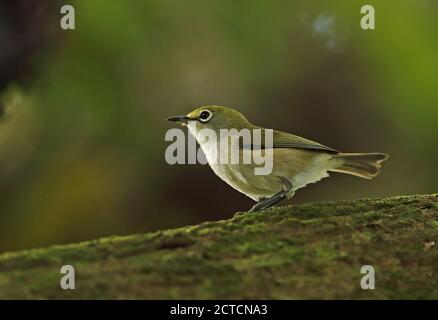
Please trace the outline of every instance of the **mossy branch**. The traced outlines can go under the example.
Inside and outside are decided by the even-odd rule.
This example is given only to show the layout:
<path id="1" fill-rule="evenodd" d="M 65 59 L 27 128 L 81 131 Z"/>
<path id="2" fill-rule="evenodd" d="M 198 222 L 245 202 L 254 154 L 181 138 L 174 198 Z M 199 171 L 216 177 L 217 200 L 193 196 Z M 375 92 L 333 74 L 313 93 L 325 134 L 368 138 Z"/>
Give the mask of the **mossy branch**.
<path id="1" fill-rule="evenodd" d="M 54 298 L 58 299 L 83 298 L 172 298 L 235 299 L 354 298 L 438 298 L 438 249 L 435 244 L 438 240 L 438 194 L 309 204 L 276 208 L 254 213 L 243 213 L 229 220 L 203 223 L 199 225 L 152 233 L 122 237 L 112 237 L 80 243 L 0 255 L 0 298 Z M 59 286 L 61 265 L 72 264 L 76 271 L 76 290 L 62 290 Z M 360 284 L 362 265 L 372 265 L 375 269 L 375 290 L 362 290 Z"/>

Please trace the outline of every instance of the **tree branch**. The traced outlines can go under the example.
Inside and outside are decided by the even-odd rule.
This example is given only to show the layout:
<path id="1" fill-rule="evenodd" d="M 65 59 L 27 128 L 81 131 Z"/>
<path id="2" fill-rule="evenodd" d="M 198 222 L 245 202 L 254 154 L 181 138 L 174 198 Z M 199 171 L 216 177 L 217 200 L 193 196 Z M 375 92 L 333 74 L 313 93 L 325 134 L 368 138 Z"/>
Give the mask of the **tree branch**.
<path id="1" fill-rule="evenodd" d="M 141 235 L 107 238 L 86 242 L 0 255 L 0 298 L 143 298 L 150 299 L 172 298 L 235 299 L 354 298 L 438 298 L 438 252 L 435 243 L 438 239 L 438 194 L 389 198 L 309 204 L 276 208 L 254 213 L 243 213 L 231 219 Z M 62 276 L 59 271 L 63 264 L 72 264 L 76 271 L 76 290 L 62 290 L 58 284 Z M 362 290 L 360 284 L 362 265 L 372 265 L 375 269 L 375 290 Z"/>

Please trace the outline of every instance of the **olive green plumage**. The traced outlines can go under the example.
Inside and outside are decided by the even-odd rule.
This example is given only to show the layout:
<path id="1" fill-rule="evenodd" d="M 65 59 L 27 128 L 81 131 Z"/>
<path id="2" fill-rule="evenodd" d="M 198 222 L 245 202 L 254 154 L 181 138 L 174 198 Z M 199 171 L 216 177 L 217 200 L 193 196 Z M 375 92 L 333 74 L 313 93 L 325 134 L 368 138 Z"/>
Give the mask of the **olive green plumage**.
<path id="1" fill-rule="evenodd" d="M 296 190 L 330 175 L 327 172 L 339 172 L 369 179 L 375 177 L 379 172 L 382 162 L 389 157 L 384 153 L 343 153 L 314 141 L 288 133 L 275 130 L 272 131 L 272 144 L 271 149 L 273 157 L 273 163 L 272 172 L 267 175 L 254 175 L 255 164 L 228 164 L 215 163 L 212 150 L 218 147 L 216 143 L 202 137 L 198 133 L 205 128 L 211 129 L 219 135 L 221 129 L 235 129 L 239 131 L 243 129 L 255 130 L 260 128 L 262 136 L 261 143 L 248 145 L 243 143 L 239 140 L 239 151 L 242 156 L 246 153 L 253 153 L 255 149 L 260 148 L 266 151 L 265 140 L 266 129 L 251 123 L 239 112 L 231 108 L 219 106 L 204 106 L 196 109 L 185 116 L 174 117 L 168 119 L 187 125 L 205 153 L 210 166 L 217 175 L 235 189 L 260 202 L 252 209 L 257 210 L 268 207 L 284 199 L 292 197 Z"/>

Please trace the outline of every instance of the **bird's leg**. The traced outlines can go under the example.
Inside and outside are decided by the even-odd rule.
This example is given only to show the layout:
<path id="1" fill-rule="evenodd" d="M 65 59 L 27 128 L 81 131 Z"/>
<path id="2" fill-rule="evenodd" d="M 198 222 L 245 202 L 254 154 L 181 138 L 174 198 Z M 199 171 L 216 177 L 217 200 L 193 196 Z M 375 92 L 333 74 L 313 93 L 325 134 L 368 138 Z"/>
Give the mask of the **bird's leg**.
<path id="1" fill-rule="evenodd" d="M 266 199 L 255 204 L 249 211 L 250 212 L 255 212 L 272 206 L 278 203 L 286 198 L 287 190 L 283 190 Z"/>
<path id="2" fill-rule="evenodd" d="M 263 200 L 259 202 L 250 209 L 249 212 L 254 212 L 271 207 L 287 198 L 289 198 L 294 195 L 289 193 L 292 189 L 292 185 L 289 180 L 283 179 L 284 187 L 284 189 L 270 197 Z"/>

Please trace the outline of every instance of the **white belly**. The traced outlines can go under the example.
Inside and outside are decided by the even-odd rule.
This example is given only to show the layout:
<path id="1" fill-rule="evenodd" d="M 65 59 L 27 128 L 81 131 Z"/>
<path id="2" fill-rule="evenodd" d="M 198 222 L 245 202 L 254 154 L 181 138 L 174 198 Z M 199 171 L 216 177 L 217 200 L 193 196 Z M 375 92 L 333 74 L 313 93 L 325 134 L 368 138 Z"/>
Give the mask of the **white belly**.
<path id="1" fill-rule="evenodd" d="M 327 172 L 332 166 L 330 162 L 332 156 L 326 153 L 294 149 L 274 149 L 273 154 L 273 169 L 271 174 L 267 175 L 256 175 L 254 170 L 258 165 L 252 164 L 220 164 L 216 148 L 216 144 L 210 141 L 200 141 L 198 140 L 209 164 L 215 174 L 235 189 L 241 192 L 256 201 L 260 201 L 260 199 L 269 197 L 285 188 L 285 180 L 292 184 L 291 195 L 296 190 L 305 186 L 310 183 L 316 182 L 325 177 L 329 176 Z M 240 151 L 240 161 L 243 157 L 242 152 L 254 152 L 250 150 Z M 221 150 L 222 153 L 227 151 Z"/>

